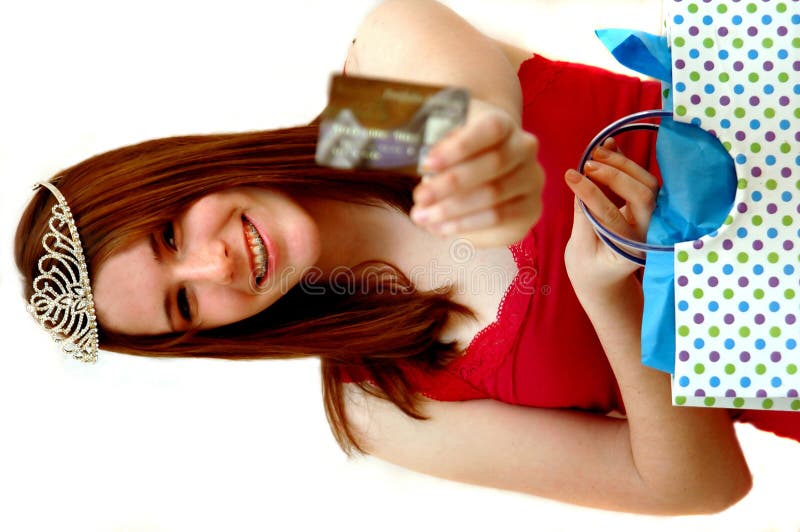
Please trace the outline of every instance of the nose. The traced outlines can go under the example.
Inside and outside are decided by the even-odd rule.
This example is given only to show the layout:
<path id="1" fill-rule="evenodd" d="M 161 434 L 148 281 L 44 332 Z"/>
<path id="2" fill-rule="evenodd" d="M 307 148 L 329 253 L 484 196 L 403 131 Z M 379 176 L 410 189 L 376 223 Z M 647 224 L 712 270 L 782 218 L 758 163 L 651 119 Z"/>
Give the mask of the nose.
<path id="1" fill-rule="evenodd" d="M 176 266 L 176 274 L 181 281 L 210 282 L 226 286 L 232 282 L 234 269 L 232 259 L 229 255 L 227 247 L 222 241 L 210 242 L 205 249 L 194 251 Z"/>

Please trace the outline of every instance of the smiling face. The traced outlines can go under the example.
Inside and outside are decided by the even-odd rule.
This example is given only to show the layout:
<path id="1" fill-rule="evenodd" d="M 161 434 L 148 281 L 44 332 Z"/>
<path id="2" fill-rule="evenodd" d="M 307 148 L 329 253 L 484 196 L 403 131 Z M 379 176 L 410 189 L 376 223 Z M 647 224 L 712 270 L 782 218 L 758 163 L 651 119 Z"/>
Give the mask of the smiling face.
<path id="1" fill-rule="evenodd" d="M 94 275 L 93 292 L 98 319 L 105 329 L 120 333 L 135 335 L 152 335 L 186 330 L 191 327 L 207 329 L 233 323 L 257 314 L 279 299 L 287 290 L 299 282 L 305 271 L 317 262 L 320 252 L 319 232 L 313 219 L 300 205 L 287 196 L 274 190 L 255 188 L 234 188 L 204 196 L 159 232 L 110 256 Z"/>

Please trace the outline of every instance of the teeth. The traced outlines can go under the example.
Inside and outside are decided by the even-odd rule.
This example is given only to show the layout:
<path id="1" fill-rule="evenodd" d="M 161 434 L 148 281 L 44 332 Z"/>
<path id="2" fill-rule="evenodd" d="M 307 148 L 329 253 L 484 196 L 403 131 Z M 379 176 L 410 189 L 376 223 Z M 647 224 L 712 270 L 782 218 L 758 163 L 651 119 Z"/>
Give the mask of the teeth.
<path id="1" fill-rule="evenodd" d="M 254 272 L 256 284 L 260 283 L 266 273 L 267 267 L 267 251 L 262 239 L 255 227 L 250 222 L 245 219 L 245 233 L 248 245 L 254 258 L 255 268 Z"/>

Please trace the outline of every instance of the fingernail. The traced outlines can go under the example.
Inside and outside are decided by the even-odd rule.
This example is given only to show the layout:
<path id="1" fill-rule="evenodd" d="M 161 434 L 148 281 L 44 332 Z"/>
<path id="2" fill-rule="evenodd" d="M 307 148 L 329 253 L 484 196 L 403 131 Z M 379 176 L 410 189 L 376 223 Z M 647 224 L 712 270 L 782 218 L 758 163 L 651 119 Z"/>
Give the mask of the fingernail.
<path id="1" fill-rule="evenodd" d="M 418 205 L 427 205 L 433 202 L 434 196 L 432 190 L 428 187 L 423 186 L 417 189 L 414 194 L 415 203 Z"/>
<path id="2" fill-rule="evenodd" d="M 449 235 L 456 232 L 457 226 L 455 222 L 446 222 L 436 226 L 436 232 L 442 235 Z"/>
<path id="3" fill-rule="evenodd" d="M 581 174 L 574 170 L 568 170 L 565 175 L 566 179 L 571 182 L 574 183 L 579 183 L 582 178 Z"/>
<path id="4" fill-rule="evenodd" d="M 429 216 L 430 210 L 416 208 L 411 210 L 411 217 L 414 222 L 418 224 L 422 224 L 426 222 Z"/>
<path id="5" fill-rule="evenodd" d="M 594 162 L 590 160 L 586 162 L 584 168 L 588 171 L 594 171 L 598 169 L 598 165 Z"/>
<path id="6" fill-rule="evenodd" d="M 439 169 L 442 163 L 441 157 L 434 153 L 429 153 L 425 158 L 422 163 L 421 167 L 424 173 L 429 173 L 434 172 Z"/>
<path id="7" fill-rule="evenodd" d="M 610 151 L 605 148 L 601 146 L 598 146 L 595 151 L 594 156 L 596 158 L 601 159 L 609 157 L 610 153 Z"/>

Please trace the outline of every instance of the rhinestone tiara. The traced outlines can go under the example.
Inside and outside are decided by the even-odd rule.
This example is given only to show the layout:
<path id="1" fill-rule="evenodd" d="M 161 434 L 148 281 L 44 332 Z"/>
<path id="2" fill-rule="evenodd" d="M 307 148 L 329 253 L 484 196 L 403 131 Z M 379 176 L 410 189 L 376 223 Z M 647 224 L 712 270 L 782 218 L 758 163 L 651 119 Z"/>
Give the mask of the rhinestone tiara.
<path id="1" fill-rule="evenodd" d="M 58 201 L 51 209 L 52 213 L 48 223 L 49 228 L 42 238 L 42 245 L 45 252 L 38 262 L 38 275 L 33 282 L 33 293 L 26 308 L 61 346 L 62 350 L 77 360 L 88 363 L 96 362 L 98 349 L 98 331 L 89 276 L 77 228 L 65 198 L 55 186 L 48 182 L 39 182 L 34 187 L 35 191 L 41 186 L 48 189 Z"/>

